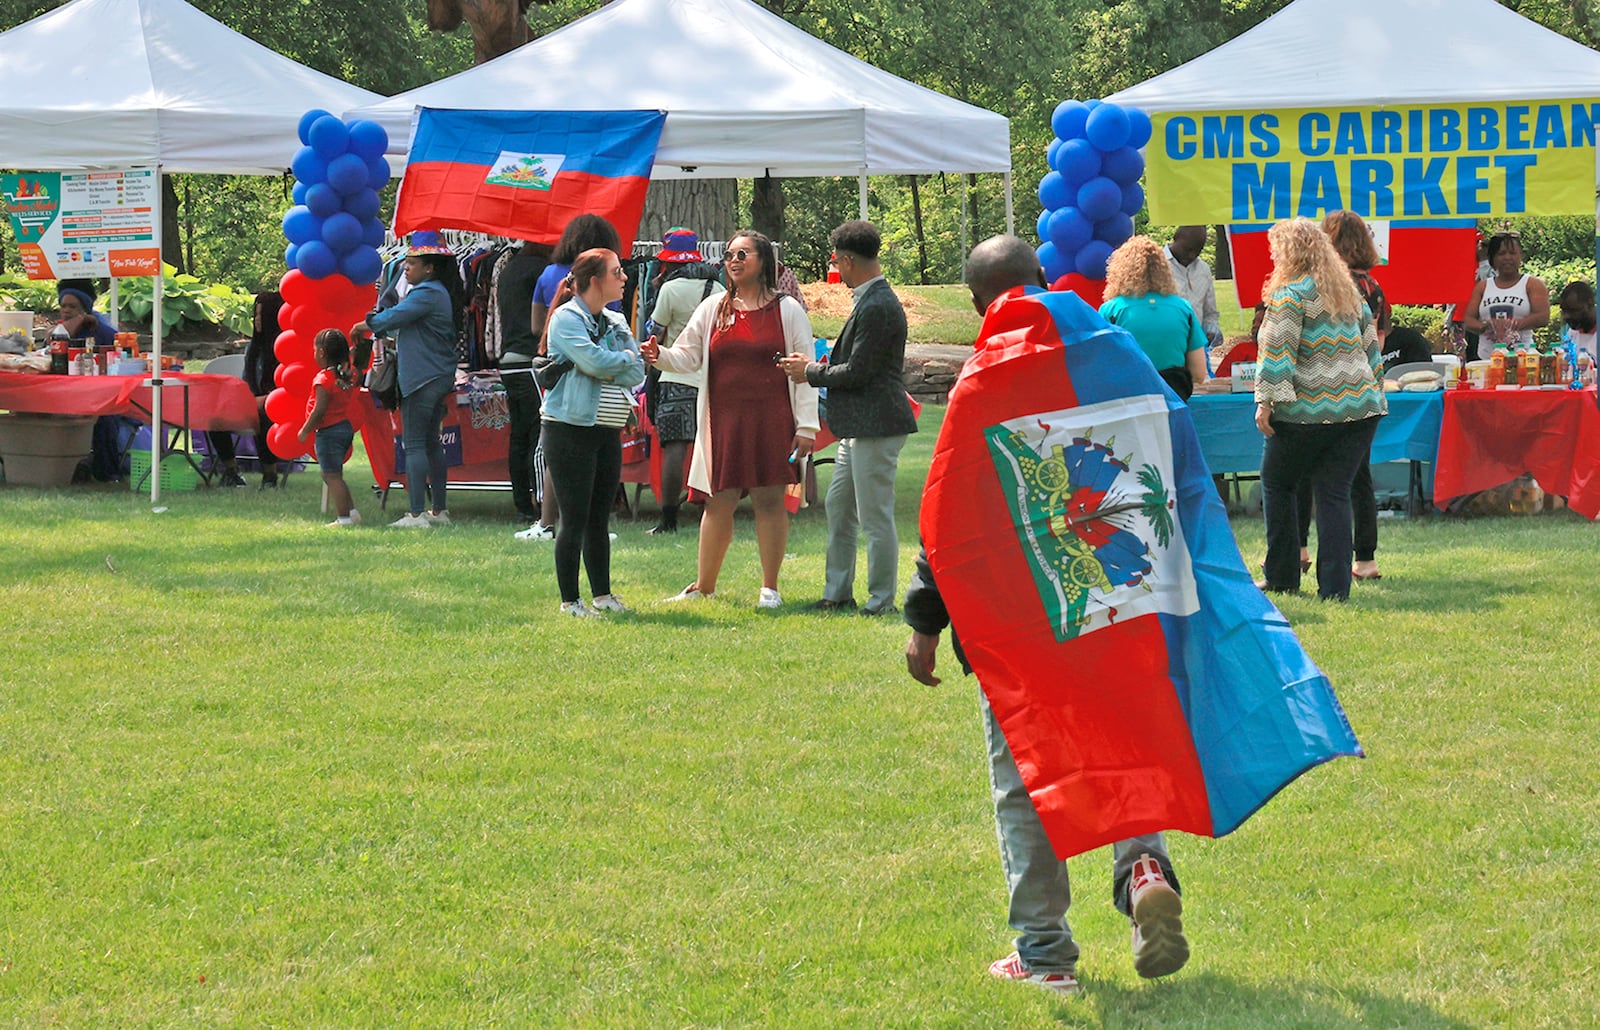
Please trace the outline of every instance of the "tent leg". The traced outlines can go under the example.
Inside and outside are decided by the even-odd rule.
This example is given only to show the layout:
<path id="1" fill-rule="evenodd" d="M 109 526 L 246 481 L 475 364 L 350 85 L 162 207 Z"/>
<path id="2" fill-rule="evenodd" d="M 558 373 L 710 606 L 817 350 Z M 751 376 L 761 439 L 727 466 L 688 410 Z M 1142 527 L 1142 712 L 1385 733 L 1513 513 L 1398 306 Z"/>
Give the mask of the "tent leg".
<path id="1" fill-rule="evenodd" d="M 152 338 L 151 355 L 152 422 L 151 445 L 151 504 L 160 503 L 161 461 L 164 438 L 162 415 L 162 367 L 161 363 L 163 280 L 159 259 L 162 249 L 162 198 L 159 186 L 161 170 L 158 163 L 156 167 L 157 186 L 153 208 L 153 230 L 154 244 L 158 258 L 158 270 L 152 281 L 151 334 Z"/>
<path id="2" fill-rule="evenodd" d="M 960 179 L 963 186 L 961 201 L 959 205 L 960 211 L 960 230 L 961 282 L 966 281 L 967 258 L 969 253 L 968 208 L 965 195 L 965 188 L 966 180 L 964 176 Z"/>
<path id="3" fill-rule="evenodd" d="M 868 220 L 868 198 L 867 175 L 864 170 L 859 173 L 858 180 L 858 194 L 859 218 L 864 221 Z"/>
<path id="4" fill-rule="evenodd" d="M 1013 188 L 1012 172 L 1008 170 L 1003 175 L 1005 202 L 1006 231 L 1008 235 L 1015 235 Z"/>

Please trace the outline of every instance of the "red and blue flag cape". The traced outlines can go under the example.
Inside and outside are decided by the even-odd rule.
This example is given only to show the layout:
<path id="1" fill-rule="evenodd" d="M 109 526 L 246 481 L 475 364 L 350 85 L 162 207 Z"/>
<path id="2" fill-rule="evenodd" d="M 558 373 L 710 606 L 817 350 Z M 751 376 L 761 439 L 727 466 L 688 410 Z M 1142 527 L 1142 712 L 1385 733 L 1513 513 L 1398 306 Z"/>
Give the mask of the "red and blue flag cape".
<path id="1" fill-rule="evenodd" d="M 952 391 L 922 504 L 921 529 L 931 568 L 969 662 L 987 695 L 1058 857 L 1065 858 L 1133 835 L 1173 829 L 1209 836 L 1228 834 L 1297 775 L 1336 756 L 1363 754 L 1328 680 L 1307 656 L 1282 615 L 1252 583 L 1204 462 L 1189 414 L 1126 332 L 1110 325 L 1073 293 L 1036 291 L 1003 296 L 988 310 L 978 344 Z"/>
<path id="2" fill-rule="evenodd" d="M 418 229 L 458 228 L 553 244 L 572 217 L 588 212 L 604 217 L 619 231 L 622 256 L 629 254 L 642 212 L 659 138 L 667 115 L 660 111 L 524 112 L 420 109 L 416 116 L 407 165 L 396 202 L 393 231 L 399 236 Z"/>

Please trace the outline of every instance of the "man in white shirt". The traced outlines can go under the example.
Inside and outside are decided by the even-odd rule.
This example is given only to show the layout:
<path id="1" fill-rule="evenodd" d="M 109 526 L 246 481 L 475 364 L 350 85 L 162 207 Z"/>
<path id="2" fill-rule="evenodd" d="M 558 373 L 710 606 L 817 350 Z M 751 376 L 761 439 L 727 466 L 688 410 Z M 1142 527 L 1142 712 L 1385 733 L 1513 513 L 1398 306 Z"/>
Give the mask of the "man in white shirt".
<path id="1" fill-rule="evenodd" d="M 1202 225 L 1187 225 L 1179 228 L 1165 249 L 1178 293 L 1189 301 L 1199 319 L 1208 343 L 1208 365 L 1209 369 L 1209 349 L 1221 343 L 1220 317 L 1216 302 L 1213 273 L 1207 262 L 1199 256 L 1207 243 L 1207 228 Z"/>

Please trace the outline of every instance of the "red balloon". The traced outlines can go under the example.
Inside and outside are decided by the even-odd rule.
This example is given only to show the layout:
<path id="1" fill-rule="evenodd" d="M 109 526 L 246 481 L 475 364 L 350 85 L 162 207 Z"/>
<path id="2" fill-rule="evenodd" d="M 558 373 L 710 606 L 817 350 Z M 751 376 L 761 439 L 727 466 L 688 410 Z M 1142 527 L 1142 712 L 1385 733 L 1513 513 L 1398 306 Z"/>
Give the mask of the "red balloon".
<path id="1" fill-rule="evenodd" d="M 293 396 L 285 389 L 279 387 L 267 395 L 265 402 L 264 409 L 269 419 L 276 423 L 287 423 L 304 414 L 304 400 Z"/>
<path id="2" fill-rule="evenodd" d="M 290 424 L 280 423 L 273 426 L 268 433 L 268 444 L 274 455 L 284 460 L 294 460 L 307 453 L 307 447 L 297 439 L 303 421 Z"/>
<path id="3" fill-rule="evenodd" d="M 284 376 L 289 364 L 281 363 L 274 371 L 273 377 L 275 387 L 282 388 L 284 384 Z"/>
<path id="4" fill-rule="evenodd" d="M 303 338 L 292 330 L 285 330 L 279 334 L 275 340 L 273 350 L 280 364 L 290 364 L 300 360 L 305 360 Z"/>
<path id="5" fill-rule="evenodd" d="M 1068 291 L 1076 293 L 1084 302 L 1097 309 L 1103 302 L 1103 296 L 1106 283 L 1104 279 L 1092 280 L 1076 272 L 1070 272 L 1057 279 L 1051 286 L 1051 291 Z"/>
<path id="6" fill-rule="evenodd" d="M 314 301 L 295 307 L 291 314 L 292 321 L 287 324 L 309 341 L 313 340 L 317 332 L 328 327 L 330 321 L 329 312 L 318 301 Z"/>
<path id="7" fill-rule="evenodd" d="M 291 364 L 279 366 L 283 373 L 282 387 L 292 396 L 300 398 L 302 402 L 310 395 L 313 382 L 317 369 L 311 362 L 296 362 Z"/>
<path id="8" fill-rule="evenodd" d="M 300 304 L 306 296 L 306 289 L 313 281 L 297 269 L 292 269 L 281 279 L 279 291 L 288 304 Z"/>

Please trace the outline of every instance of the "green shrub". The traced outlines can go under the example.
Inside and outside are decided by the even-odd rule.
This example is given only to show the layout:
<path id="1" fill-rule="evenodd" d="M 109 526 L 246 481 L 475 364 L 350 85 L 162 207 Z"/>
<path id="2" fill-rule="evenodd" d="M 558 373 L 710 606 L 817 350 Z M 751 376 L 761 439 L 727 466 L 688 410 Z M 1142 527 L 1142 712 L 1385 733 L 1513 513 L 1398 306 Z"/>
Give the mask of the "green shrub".
<path id="1" fill-rule="evenodd" d="M 1445 341 L 1448 336 L 1448 311 L 1437 306 L 1392 305 L 1391 324 L 1393 328 L 1403 327 L 1415 330 L 1436 345 Z"/>
<path id="2" fill-rule="evenodd" d="M 8 272 L 0 275 L 0 304 L 10 310 L 29 310 L 39 313 L 57 310 L 58 295 L 55 280 L 31 280 L 20 274 Z"/>
<path id="3" fill-rule="evenodd" d="M 248 335 L 252 330 L 253 294 L 222 284 L 208 285 L 195 276 L 174 274 L 173 266 L 164 264 L 162 320 L 164 333 L 187 327 L 214 324 L 223 325 L 239 335 Z M 152 278 L 125 279 L 120 289 L 121 302 L 126 313 L 133 319 L 148 321 L 152 310 Z"/>

